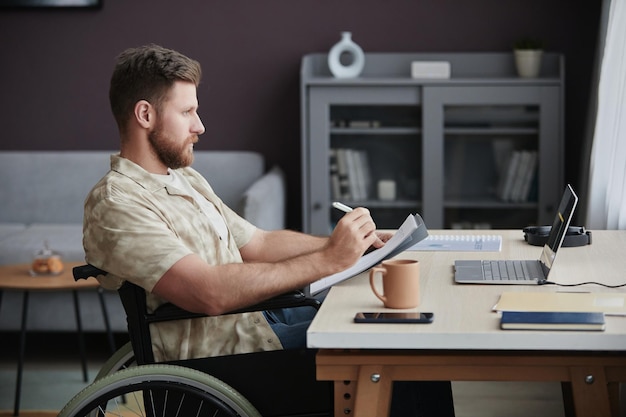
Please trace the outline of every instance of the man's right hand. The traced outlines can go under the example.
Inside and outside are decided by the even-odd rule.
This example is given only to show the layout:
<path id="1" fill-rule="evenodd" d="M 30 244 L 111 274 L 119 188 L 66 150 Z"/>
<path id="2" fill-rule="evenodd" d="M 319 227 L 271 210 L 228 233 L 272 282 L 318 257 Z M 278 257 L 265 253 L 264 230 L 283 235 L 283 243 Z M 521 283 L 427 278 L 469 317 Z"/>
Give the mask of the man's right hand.
<path id="1" fill-rule="evenodd" d="M 338 222 L 333 232 L 329 238 L 326 248 L 330 257 L 343 269 L 347 268 L 355 264 L 367 249 L 374 245 L 378 248 L 384 244 L 379 238 L 376 232 L 376 226 L 367 208 L 359 207 L 343 216 Z"/>

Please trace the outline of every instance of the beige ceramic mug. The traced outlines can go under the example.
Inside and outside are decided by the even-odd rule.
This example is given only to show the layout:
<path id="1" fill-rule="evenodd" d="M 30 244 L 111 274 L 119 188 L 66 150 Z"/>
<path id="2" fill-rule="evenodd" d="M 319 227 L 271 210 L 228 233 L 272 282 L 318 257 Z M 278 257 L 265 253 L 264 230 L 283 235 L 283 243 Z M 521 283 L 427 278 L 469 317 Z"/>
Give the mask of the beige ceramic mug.
<path id="1" fill-rule="evenodd" d="M 413 308 L 419 305 L 420 292 L 419 287 L 419 279 L 420 277 L 418 260 L 388 260 L 384 261 L 379 265 L 372 268 L 369 275 L 371 288 L 375 295 L 384 303 L 385 307 L 400 309 Z M 383 290 L 382 294 L 377 290 L 375 280 L 378 273 L 382 276 L 382 286 Z"/>

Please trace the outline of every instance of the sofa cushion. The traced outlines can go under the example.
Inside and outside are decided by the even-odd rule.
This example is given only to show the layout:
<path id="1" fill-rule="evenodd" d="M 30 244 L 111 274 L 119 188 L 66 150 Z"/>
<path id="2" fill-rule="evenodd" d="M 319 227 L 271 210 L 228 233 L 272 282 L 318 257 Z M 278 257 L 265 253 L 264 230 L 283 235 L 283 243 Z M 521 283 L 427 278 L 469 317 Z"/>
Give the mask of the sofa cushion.
<path id="1" fill-rule="evenodd" d="M 285 180 L 283 171 L 277 166 L 274 167 L 249 187 L 244 193 L 239 204 L 238 213 L 258 227 L 265 230 L 279 230 L 285 228 Z"/>
<path id="2" fill-rule="evenodd" d="M 3 207 L 0 213 L 0 222 L 4 223 L 8 222 L 29 224 L 36 223 L 82 223 L 84 199 L 91 188 L 109 169 L 109 155 L 113 152 L 101 151 L 96 152 L 82 151 L 2 151 L 0 155 L 0 174 L 4 180 L 0 182 L 0 193 L 3 197 Z"/>
<path id="3" fill-rule="evenodd" d="M 1 151 L 0 156 L 0 174 L 5 180 L 0 182 L 0 193 L 3 197 L 3 206 L 0 212 L 0 223 L 82 223 L 84 200 L 90 190 L 110 168 L 110 155 L 116 151 Z M 235 210 L 243 192 L 256 180 L 264 174 L 265 168 L 263 155 L 250 151 L 195 151 L 195 160 L 193 165 L 209 182 L 215 191 L 226 204 Z"/>
<path id="4" fill-rule="evenodd" d="M 84 252 L 82 246 L 82 223 L 78 224 L 31 224 L 19 232 L 0 240 L 0 264 L 29 263 L 31 262 L 35 253 L 43 248 L 46 243 L 50 249 L 59 253 L 64 261 L 71 261 L 80 262 L 84 261 Z"/>
<path id="5" fill-rule="evenodd" d="M 14 235 L 19 232 L 23 231 L 27 227 L 23 224 L 19 223 L 0 223 L 0 242 Z"/>
<path id="6" fill-rule="evenodd" d="M 265 173 L 265 165 L 263 156 L 259 153 L 246 151 L 213 151 L 207 152 L 195 151 L 194 156 L 194 164 L 191 166 L 204 176 L 216 193 L 222 200 L 227 205 L 235 211 L 244 191 Z"/>

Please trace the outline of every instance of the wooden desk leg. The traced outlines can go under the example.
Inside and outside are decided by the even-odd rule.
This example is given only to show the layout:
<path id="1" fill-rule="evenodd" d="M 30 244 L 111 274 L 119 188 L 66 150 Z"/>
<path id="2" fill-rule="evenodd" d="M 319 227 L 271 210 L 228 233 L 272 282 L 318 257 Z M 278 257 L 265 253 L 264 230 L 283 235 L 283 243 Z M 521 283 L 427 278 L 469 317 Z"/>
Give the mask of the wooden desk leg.
<path id="1" fill-rule="evenodd" d="M 577 417 L 610 417 L 611 413 L 606 376 L 602 367 L 596 367 L 586 366 L 584 367 L 574 367 L 570 368 L 570 373 L 575 411 Z"/>
<path id="2" fill-rule="evenodd" d="M 390 408 L 392 387 L 392 381 L 389 370 L 384 366 L 378 365 L 369 365 L 365 366 L 360 366 L 357 383 L 354 410 L 354 416 L 361 417 L 375 417 L 388 416 Z"/>
<path id="3" fill-rule="evenodd" d="M 611 412 L 611 416 L 618 416 L 620 411 L 620 382 L 615 382 L 613 383 L 608 383 L 608 390 Z"/>
<path id="4" fill-rule="evenodd" d="M 343 417 L 354 416 L 354 407 L 356 392 L 356 381 L 334 381 L 334 416 Z"/>

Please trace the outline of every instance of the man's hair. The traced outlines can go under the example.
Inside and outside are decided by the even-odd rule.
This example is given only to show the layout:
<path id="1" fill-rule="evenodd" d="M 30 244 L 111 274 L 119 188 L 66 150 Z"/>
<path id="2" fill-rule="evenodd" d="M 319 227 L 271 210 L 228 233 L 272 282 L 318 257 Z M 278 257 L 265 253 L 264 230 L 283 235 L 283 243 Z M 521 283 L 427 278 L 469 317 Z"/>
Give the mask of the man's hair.
<path id="1" fill-rule="evenodd" d="M 198 62 L 176 51 L 152 44 L 135 48 L 129 48 L 119 55 L 110 81 L 109 98 L 112 111 L 120 130 L 124 130 L 137 102 L 141 100 L 146 100 L 158 110 L 165 99 L 174 82 L 179 81 L 191 82 L 198 86 L 201 78 L 201 67 Z"/>

